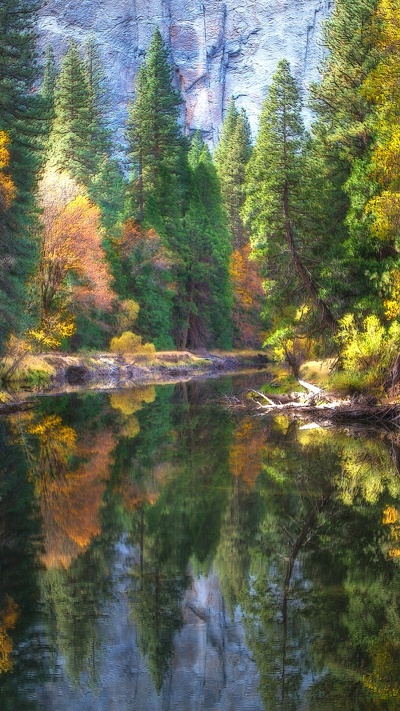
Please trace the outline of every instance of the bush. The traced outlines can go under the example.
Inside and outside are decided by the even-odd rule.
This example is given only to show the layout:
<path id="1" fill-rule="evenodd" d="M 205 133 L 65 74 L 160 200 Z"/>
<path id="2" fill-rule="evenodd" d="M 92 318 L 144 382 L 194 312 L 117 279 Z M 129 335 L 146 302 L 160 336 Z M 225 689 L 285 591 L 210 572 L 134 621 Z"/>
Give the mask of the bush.
<path id="1" fill-rule="evenodd" d="M 367 375 L 359 373 L 344 371 L 333 373 L 329 379 L 329 387 L 340 394 L 347 395 L 354 395 L 359 393 L 363 393 L 367 394 L 371 390 Z"/>
<path id="2" fill-rule="evenodd" d="M 341 358 L 344 371 L 348 374 L 355 374 L 362 375 L 364 382 L 364 388 L 382 388 L 392 365 L 400 350 L 400 324 L 394 322 L 387 329 L 374 314 L 366 317 L 359 328 L 352 314 L 346 314 L 340 322 L 340 328 L 338 334 L 338 339 L 341 345 Z"/>
<path id="3" fill-rule="evenodd" d="M 110 343 L 110 351 L 118 353 L 131 353 L 144 354 L 150 356 L 154 355 L 156 351 L 155 346 L 150 343 L 143 344 L 140 336 L 130 331 L 126 331 L 119 337 L 114 337 Z"/>

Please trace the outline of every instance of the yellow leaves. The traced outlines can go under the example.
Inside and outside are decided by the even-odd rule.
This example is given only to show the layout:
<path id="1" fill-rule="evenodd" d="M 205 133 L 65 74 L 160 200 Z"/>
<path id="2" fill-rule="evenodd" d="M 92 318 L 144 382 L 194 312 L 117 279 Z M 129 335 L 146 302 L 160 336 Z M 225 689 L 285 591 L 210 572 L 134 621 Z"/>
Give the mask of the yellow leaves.
<path id="1" fill-rule="evenodd" d="M 138 335 L 130 331 L 126 331 L 119 337 L 114 337 L 110 343 L 110 349 L 112 352 L 123 353 L 136 353 L 151 356 L 155 354 L 156 350 L 154 344 L 146 343 L 142 344 L 142 338 Z"/>
<path id="2" fill-rule="evenodd" d="M 140 426 L 138 421 L 136 417 L 132 415 L 128 420 L 122 430 L 122 435 L 129 439 L 133 439 L 139 434 L 140 430 Z"/>
<path id="3" fill-rule="evenodd" d="M 398 672 L 400 660 L 400 647 L 399 643 L 386 639 L 381 638 L 376 641 L 371 649 L 372 673 L 363 676 L 363 684 L 382 700 L 398 699 L 400 696 L 400 688 Z"/>
<path id="4" fill-rule="evenodd" d="M 400 539 L 400 513 L 394 506 L 387 506 L 383 512 L 382 521 L 382 525 L 390 527 L 390 543 L 395 544 L 395 547 L 390 548 L 386 551 L 389 558 L 394 559 L 400 558 L 400 550 L 398 546 Z"/>
<path id="5" fill-rule="evenodd" d="M 19 615 L 19 607 L 11 597 L 7 596 L 7 605 L 0 613 L 0 674 L 10 672 L 13 666 L 11 656 L 13 648 L 13 642 L 7 631 L 14 629 Z"/>
<path id="6" fill-rule="evenodd" d="M 122 332 L 128 330 L 135 322 L 137 318 L 140 308 L 138 303 L 131 299 L 120 302 L 119 307 L 117 318 L 118 329 Z"/>
<path id="7" fill-rule="evenodd" d="M 120 410 L 124 416 L 129 416 L 140 410 L 144 404 L 152 403 L 155 399 L 156 395 L 156 391 L 154 386 L 147 386 L 149 387 L 139 388 L 110 394 L 110 402 L 112 408 Z"/>
<path id="8" fill-rule="evenodd" d="M 55 476 L 58 476 L 65 471 L 70 457 L 75 454 L 76 442 L 76 431 L 70 427 L 64 425 L 60 417 L 55 415 L 46 415 L 40 420 L 29 425 L 27 430 L 30 435 L 37 437 L 39 444 L 39 453 L 36 467 L 31 471 L 31 477 L 34 483 L 35 492 L 37 496 L 41 496 L 47 490 Z"/>
<path id="9" fill-rule="evenodd" d="M 0 624 L 0 674 L 6 673 L 11 671 L 13 666 L 11 658 L 11 654 L 13 649 L 13 643 L 11 638 Z"/>
<path id="10" fill-rule="evenodd" d="M 391 271 L 388 277 L 390 292 L 390 298 L 384 300 L 385 316 L 387 320 L 395 320 L 400 314 L 400 269 L 396 269 Z"/>
<path id="11" fill-rule="evenodd" d="M 128 390 L 110 394 L 110 403 L 113 408 L 119 410 L 126 419 L 125 423 L 122 430 L 122 435 L 132 440 L 140 431 L 140 426 L 138 421 L 134 414 L 140 410 L 144 404 L 148 404 L 154 401 L 156 396 L 156 391 L 154 385 L 142 388 L 137 388 L 133 390 Z"/>
<path id="12" fill-rule="evenodd" d="M 383 525 L 389 525 L 393 524 L 398 523 L 399 519 L 400 519 L 400 515 L 397 509 L 396 509 L 392 506 L 387 506 L 383 513 L 382 522 Z"/>
<path id="13" fill-rule="evenodd" d="M 10 161 L 10 156 L 8 148 L 10 141 L 8 136 L 4 131 L 0 131 L 0 209 L 7 209 L 10 205 L 16 194 L 16 188 L 10 176 L 7 172 Z"/>
<path id="14" fill-rule="evenodd" d="M 254 419 L 249 418 L 242 421 L 235 431 L 234 440 L 230 449 L 229 460 L 231 473 L 237 478 L 241 478 L 245 482 L 252 488 L 261 471 L 262 461 L 262 455 L 265 445 L 265 438 L 263 430 L 257 429 Z"/>
<path id="15" fill-rule="evenodd" d="M 341 343 L 342 349 L 342 359 L 345 369 L 351 373 L 358 373 L 365 376 L 365 386 L 381 388 L 384 376 L 390 366 L 393 359 L 400 349 L 400 324 L 393 322 L 388 328 L 382 325 L 376 316 L 371 315 L 364 319 L 361 326 L 357 324 L 353 314 L 346 314 L 339 323 L 338 339 Z"/>
<path id="16" fill-rule="evenodd" d="M 372 215 L 372 228 L 375 236 L 382 240 L 389 240 L 394 241 L 399 233 L 400 225 L 400 193 L 395 191 L 383 190 L 381 194 L 373 198 L 367 203 L 366 210 L 367 214 Z"/>
<path id="17" fill-rule="evenodd" d="M 42 444 L 47 444 L 52 443 L 65 461 L 65 459 L 74 447 L 76 440 L 76 432 L 70 427 L 63 425 L 61 418 L 56 415 L 45 415 L 39 422 L 32 425 L 28 428 L 29 434 L 37 436 Z"/>
<path id="18" fill-rule="evenodd" d="M 394 498 L 400 495 L 400 485 L 388 453 L 382 445 L 380 440 L 373 440 L 361 439 L 348 442 L 342 456 L 342 470 L 336 481 L 338 495 L 345 505 L 351 506 L 357 498 L 361 497 L 366 503 L 375 504 L 386 488 Z"/>
<path id="19" fill-rule="evenodd" d="M 382 189 L 381 193 L 370 200 L 365 211 L 372 216 L 372 231 L 378 239 L 396 242 L 398 237 L 400 225 L 400 194 L 399 190 L 400 140 L 399 118 L 400 110 L 400 0 L 379 0 L 376 13 L 377 21 L 376 25 L 377 33 L 376 44 L 381 52 L 381 60 L 365 81 L 363 89 L 367 98 L 376 103 L 376 125 L 378 139 L 372 155 L 372 166 L 371 175 L 375 178 Z M 387 304 L 387 310 L 390 318 L 395 312 L 394 304 Z"/>
<path id="20" fill-rule="evenodd" d="M 45 351 L 57 348 L 62 344 L 63 340 L 71 337 L 75 331 L 75 324 L 71 317 L 63 317 L 62 314 L 46 314 L 42 320 L 40 329 L 30 329 L 27 335 L 33 346 L 36 351 Z"/>

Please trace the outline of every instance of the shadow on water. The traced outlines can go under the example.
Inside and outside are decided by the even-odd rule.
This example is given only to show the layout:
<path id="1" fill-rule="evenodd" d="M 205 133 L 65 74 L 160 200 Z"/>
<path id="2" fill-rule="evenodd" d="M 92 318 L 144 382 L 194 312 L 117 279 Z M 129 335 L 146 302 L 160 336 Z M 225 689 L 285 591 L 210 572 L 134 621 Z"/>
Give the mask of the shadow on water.
<path id="1" fill-rule="evenodd" d="M 400 709 L 400 496 L 399 443 L 394 435 L 348 432 L 292 422 L 281 416 L 266 420 L 228 412 L 219 404 L 221 394 L 245 387 L 246 381 L 231 376 L 218 380 L 127 390 L 106 395 L 74 395 L 42 400 L 36 410 L 17 414 L 0 423 L 0 696 L 1 709 L 102 711 L 107 709 L 256 711 Z"/>

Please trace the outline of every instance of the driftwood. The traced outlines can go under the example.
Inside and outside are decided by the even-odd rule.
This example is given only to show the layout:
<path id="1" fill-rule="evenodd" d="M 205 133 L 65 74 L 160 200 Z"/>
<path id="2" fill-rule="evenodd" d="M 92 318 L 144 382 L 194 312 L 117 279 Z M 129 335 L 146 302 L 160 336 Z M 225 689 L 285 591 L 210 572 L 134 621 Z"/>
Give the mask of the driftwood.
<path id="1" fill-rule="evenodd" d="M 278 413 L 298 418 L 311 419 L 316 422 L 324 421 L 346 425 L 361 424 L 388 428 L 392 430 L 400 427 L 400 404 L 379 404 L 374 397 L 365 397 L 349 400 L 339 400 L 326 393 L 319 388 L 303 381 L 298 382 L 309 392 L 307 393 L 294 392 L 287 395 L 271 394 L 266 395 L 261 392 L 254 390 L 247 390 L 247 406 L 251 402 L 259 415 Z"/>
<path id="2" fill-rule="evenodd" d="M 38 406 L 36 402 L 30 401 L 11 401 L 9 402 L 0 404 L 0 415 L 7 415 L 25 411 L 31 410 Z"/>

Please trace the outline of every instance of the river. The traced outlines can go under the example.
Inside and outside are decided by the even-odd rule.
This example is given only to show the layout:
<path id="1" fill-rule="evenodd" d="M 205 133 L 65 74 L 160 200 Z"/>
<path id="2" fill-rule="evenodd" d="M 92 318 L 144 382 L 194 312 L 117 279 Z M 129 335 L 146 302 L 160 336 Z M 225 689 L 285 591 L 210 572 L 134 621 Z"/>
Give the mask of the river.
<path id="1" fill-rule="evenodd" d="M 0 419 L 0 708 L 5 711 L 365 711 L 400 709 L 400 438 L 387 433 L 339 430 L 291 421 L 283 416 L 265 418 L 228 410 L 221 396 L 261 385 L 263 374 L 97 394 L 92 393 L 40 398 L 35 409 Z"/>

